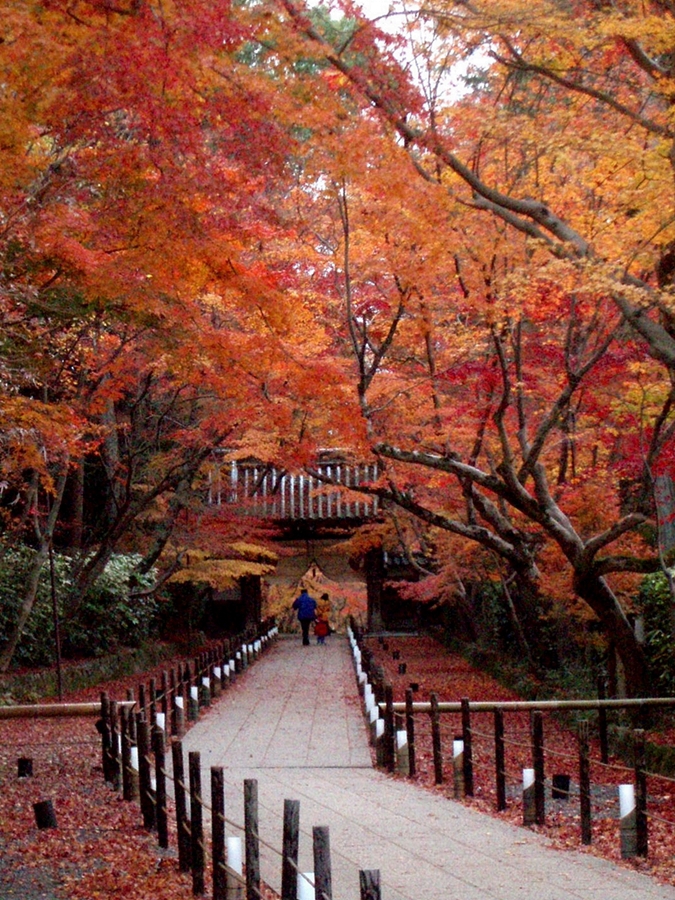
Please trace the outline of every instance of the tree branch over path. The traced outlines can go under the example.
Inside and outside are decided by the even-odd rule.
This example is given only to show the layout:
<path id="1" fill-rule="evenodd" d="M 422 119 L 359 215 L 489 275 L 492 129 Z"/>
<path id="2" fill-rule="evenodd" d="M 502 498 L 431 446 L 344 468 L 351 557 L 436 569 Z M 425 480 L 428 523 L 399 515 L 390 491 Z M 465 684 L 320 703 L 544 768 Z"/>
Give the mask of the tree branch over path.
<path id="1" fill-rule="evenodd" d="M 658 303 L 659 294 L 649 281 L 625 271 L 617 271 L 617 266 L 595 255 L 590 241 L 546 203 L 536 199 L 512 196 L 491 185 L 449 148 L 437 129 L 417 127 L 410 122 L 410 111 L 402 101 L 403 92 L 386 92 L 382 86 L 386 81 L 388 63 L 373 50 L 369 58 L 354 64 L 342 58 L 314 26 L 304 8 L 291 0 L 278 0 L 297 30 L 319 48 L 327 62 L 344 76 L 363 99 L 380 113 L 401 138 L 418 173 L 424 168 L 412 155 L 415 150 L 427 152 L 458 176 L 471 189 L 472 201 L 462 201 L 491 213 L 528 236 L 539 240 L 556 257 L 579 262 L 589 260 L 596 266 L 606 270 L 609 293 L 628 324 L 644 339 L 652 356 L 671 370 L 675 370 L 675 339 L 660 322 L 650 317 L 648 309 L 629 294 L 636 287 L 650 303 Z M 650 125 L 650 133 L 660 133 L 654 123 L 644 122 L 643 127 Z M 405 77 L 400 70 L 393 75 L 399 81 Z M 437 183 L 437 179 L 424 175 L 427 181 Z"/>

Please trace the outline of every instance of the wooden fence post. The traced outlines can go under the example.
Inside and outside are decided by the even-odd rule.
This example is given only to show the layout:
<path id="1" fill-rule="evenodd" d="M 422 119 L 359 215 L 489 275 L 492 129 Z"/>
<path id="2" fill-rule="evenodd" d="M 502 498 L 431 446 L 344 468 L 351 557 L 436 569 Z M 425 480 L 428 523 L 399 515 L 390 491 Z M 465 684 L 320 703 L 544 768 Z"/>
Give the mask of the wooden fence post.
<path id="1" fill-rule="evenodd" d="M 128 728 L 130 743 L 133 744 L 136 742 L 135 722 L 135 716 L 133 711 L 133 707 L 129 707 Z M 131 702 L 135 702 L 134 689 L 129 687 L 126 692 L 127 696 L 127 700 Z"/>
<path id="2" fill-rule="evenodd" d="M 43 800 L 33 804 L 35 822 L 38 829 L 58 828 L 56 816 L 52 800 Z"/>
<path id="3" fill-rule="evenodd" d="M 164 730 L 155 725 L 152 734 L 152 738 L 155 760 L 156 792 L 156 818 L 159 848 L 167 849 L 169 845 L 167 804 L 165 746 Z"/>
<path id="4" fill-rule="evenodd" d="M 201 689 L 201 660 L 199 657 L 194 659 L 194 671 L 192 687 L 196 689 L 197 701 L 197 712 L 203 707 L 203 692 Z"/>
<path id="5" fill-rule="evenodd" d="M 468 698 L 461 698 L 462 732 L 462 736 L 464 744 L 463 758 L 464 791 L 466 796 L 473 797 L 474 793 L 473 761 L 472 746 L 472 738 L 470 708 L 470 702 Z"/>
<path id="6" fill-rule="evenodd" d="M 443 771 L 442 749 L 440 725 L 440 716 L 438 708 L 438 698 L 436 693 L 431 693 L 430 698 L 431 712 L 430 710 L 434 768 L 435 784 L 442 784 L 444 780 Z"/>
<path id="7" fill-rule="evenodd" d="M 579 752 L 579 779 L 580 803 L 581 844 L 590 845 L 592 840 L 591 807 L 590 763 L 589 752 L 589 722 L 585 720 L 579 722 L 578 730 Z"/>
<path id="8" fill-rule="evenodd" d="M 206 708 L 210 707 L 211 703 L 211 683 L 210 668 L 202 669 L 200 677 L 200 697 L 201 705 Z"/>
<path id="9" fill-rule="evenodd" d="M 506 809 L 506 782 L 505 759 L 504 728 L 504 719 L 503 710 L 499 709 L 494 709 L 494 718 L 495 750 L 496 795 L 497 811 L 503 811 Z"/>
<path id="10" fill-rule="evenodd" d="M 122 793 L 124 801 L 131 801 L 134 799 L 133 794 L 133 784 L 131 774 L 131 748 L 130 729 L 129 725 L 131 717 L 130 712 L 128 707 L 122 707 L 120 719 L 121 723 L 121 754 L 122 776 Z"/>
<path id="11" fill-rule="evenodd" d="M 203 825 L 203 813 L 201 783 L 200 752 L 190 751 L 188 755 L 189 768 L 191 843 L 192 893 L 199 896 L 205 892 L 205 851 Z"/>
<path id="12" fill-rule="evenodd" d="M 110 739 L 109 716 L 109 698 L 107 692 L 103 691 L 100 695 L 101 707 L 101 717 L 97 723 L 97 728 L 101 736 L 101 754 L 104 781 L 107 783 L 112 783 L 110 759 Z"/>
<path id="13" fill-rule="evenodd" d="M 137 720 L 138 751 L 139 757 L 139 783 L 140 803 L 144 827 L 151 830 L 155 825 L 155 805 L 151 782 L 151 773 L 149 756 L 150 748 L 150 740 L 148 724 L 139 713 Z"/>
<path id="14" fill-rule="evenodd" d="M 156 679 L 153 677 L 149 679 L 148 696 L 149 700 L 148 707 L 148 716 L 149 726 L 153 728 L 156 720 L 157 692 Z"/>
<path id="15" fill-rule="evenodd" d="M 169 718 L 167 721 L 167 733 L 173 736 L 178 735 L 177 722 L 177 714 L 176 699 L 178 695 L 176 672 L 175 668 L 171 667 L 169 674 L 170 704 Z"/>
<path id="16" fill-rule="evenodd" d="M 645 753 L 645 733 L 643 729 L 635 729 L 633 733 L 634 744 L 635 776 L 636 855 L 647 858 L 648 852 L 647 790 L 647 783 Z"/>
<path id="17" fill-rule="evenodd" d="M 119 791 L 122 785 L 121 758 L 119 719 L 119 708 L 116 701 L 111 701 L 109 705 L 110 717 L 110 725 L 111 747 L 110 754 L 111 758 L 110 769 L 112 785 L 114 790 Z"/>
<path id="18" fill-rule="evenodd" d="M 212 892 L 213 900 L 226 900 L 225 814 L 224 795 L 224 780 L 222 767 L 211 767 L 211 797 L 212 819 Z"/>
<path id="19" fill-rule="evenodd" d="M 315 880 L 315 894 L 316 900 L 332 900 L 332 881 L 329 834 L 329 828 L 325 826 L 313 826 L 313 853 Z"/>
<path id="20" fill-rule="evenodd" d="M 609 748 L 607 740 L 607 711 L 602 705 L 598 711 L 598 729 L 600 740 L 600 761 L 606 765 L 609 761 Z M 607 697 L 607 677 L 604 675 L 598 675 L 597 685 L 598 687 L 598 700 L 605 700 Z"/>
<path id="21" fill-rule="evenodd" d="M 360 870 L 359 874 L 360 888 L 360 900 L 381 900 L 380 877 L 380 870 Z"/>
<path id="22" fill-rule="evenodd" d="M 259 824 L 258 813 L 258 782 L 254 779 L 245 779 L 244 785 L 245 843 L 246 875 L 246 894 L 247 900 L 259 900 L 260 886 Z"/>
<path id="23" fill-rule="evenodd" d="M 179 740 L 172 744 L 172 752 L 175 806 L 176 814 L 178 852 L 179 860 L 179 871 L 184 872 L 189 872 L 191 867 L 191 835 L 190 826 L 187 815 L 185 778 L 182 745 Z"/>
<path id="24" fill-rule="evenodd" d="M 394 772 L 396 767 L 396 739 L 393 708 L 393 687 L 387 682 L 384 686 L 384 700 L 385 704 L 384 715 L 384 760 L 386 769 L 390 772 Z"/>
<path id="25" fill-rule="evenodd" d="M 534 710 L 532 714 L 532 750 L 535 781 L 534 785 L 535 807 L 535 821 L 537 825 L 545 825 L 545 779 L 544 756 L 543 715 L 540 710 Z"/>
<path id="26" fill-rule="evenodd" d="M 281 896 L 282 900 L 297 900 L 297 881 L 299 846 L 299 801 L 286 799 L 284 806 L 282 865 L 282 873 Z"/>
<path id="27" fill-rule="evenodd" d="M 146 713 L 146 694 L 145 685 L 141 683 L 138 687 L 138 698 L 137 713 L 142 713 L 144 716 Z"/>
<path id="28" fill-rule="evenodd" d="M 415 735 L 415 729 L 413 707 L 413 695 L 412 691 L 409 687 L 405 692 L 406 714 L 406 730 L 408 743 L 409 761 L 409 775 L 412 779 L 416 774 Z"/>
<path id="29" fill-rule="evenodd" d="M 167 734 L 170 734 L 170 714 L 171 708 L 168 675 L 168 671 L 163 671 L 161 675 L 161 710 L 164 715 L 165 729 Z"/>

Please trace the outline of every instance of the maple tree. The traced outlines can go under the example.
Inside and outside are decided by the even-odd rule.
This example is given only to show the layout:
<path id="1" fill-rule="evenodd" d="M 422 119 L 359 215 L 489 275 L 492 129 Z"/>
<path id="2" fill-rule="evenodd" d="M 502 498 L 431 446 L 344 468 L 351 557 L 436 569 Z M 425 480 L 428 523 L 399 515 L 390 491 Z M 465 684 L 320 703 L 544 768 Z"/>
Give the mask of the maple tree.
<path id="1" fill-rule="evenodd" d="M 4 4 L 3 30 L 3 115 L 6 158 L 2 179 L 2 417 L 5 435 L 2 447 L 5 530 L 39 543 L 35 570 L 39 574 L 63 499 L 68 533 L 56 532 L 56 540 L 77 550 L 71 612 L 118 545 L 133 542 L 146 551 L 145 569 L 157 561 L 180 515 L 196 503 L 202 465 L 223 441 L 243 440 L 248 433 L 287 431 L 297 404 L 279 397 L 279 383 L 305 368 L 302 341 L 293 341 L 294 357 L 288 355 L 289 338 L 305 315 L 282 290 L 284 272 L 260 263 L 259 245 L 289 229 L 279 218 L 275 194 L 289 181 L 288 161 L 297 142 L 278 108 L 274 73 L 251 64 L 249 50 L 263 12 L 199 2 L 184 4 L 57 2 Z M 34 510 L 50 504 L 50 526 L 43 541 Z M 321 336 L 317 330 L 305 349 L 310 353 Z M 25 613 L 29 615 L 33 591 L 26 594 Z M 25 528 L 32 515 L 35 535 Z"/>
<path id="2" fill-rule="evenodd" d="M 453 102 L 432 91 L 415 91 L 402 68 L 383 52 L 376 32 L 362 19 L 351 40 L 339 47 L 325 38 L 297 4 L 282 3 L 309 45 L 341 74 L 340 91 L 364 111 L 347 128 L 354 139 L 376 119 L 400 141 L 385 152 L 371 143 L 366 165 L 359 148 L 334 148 L 330 168 L 342 234 L 333 248 L 347 314 L 348 339 L 357 362 L 356 389 L 374 452 L 385 462 L 386 478 L 372 490 L 430 523 L 482 544 L 506 560 L 529 590 L 538 584 L 543 543 L 557 545 L 550 568 L 571 567 L 574 590 L 598 615 L 622 656 L 632 692 L 646 687 L 644 657 L 616 593 L 631 587 L 622 576 L 659 567 L 658 555 L 636 530 L 653 511 L 653 473 L 669 471 L 672 452 L 671 375 L 673 360 L 669 266 L 673 219 L 666 199 L 672 192 L 668 39 L 673 13 L 667 4 L 610 6 L 510 3 L 405 7 L 408 22 L 423 22 L 416 58 L 429 72 L 483 46 L 489 59 L 479 74 L 480 88 Z M 432 58 L 426 40 L 431 29 L 442 50 Z M 606 134 L 621 133 L 608 154 Z M 625 489 L 630 481 L 639 486 L 631 499 Z"/>
<path id="3" fill-rule="evenodd" d="M 619 600 L 633 589 L 632 575 L 659 566 L 658 553 L 644 540 L 654 474 L 668 473 L 672 451 L 671 212 L 665 199 L 672 194 L 668 37 L 673 18 L 669 4 L 519 3 L 436 4 L 400 10 L 411 40 L 407 72 L 393 53 L 403 40 L 384 33 L 348 3 L 340 13 L 307 9 L 290 1 L 237 5 L 71 2 L 6 3 L 3 106 L 7 163 L 2 176 L 3 416 L 20 439 L 3 444 L 6 510 L 22 528 L 31 484 L 45 502 L 65 470 L 63 542 L 81 548 L 75 582 L 80 593 L 118 545 L 141 545 L 150 568 L 199 502 L 205 463 L 223 442 L 236 454 L 294 469 L 311 463 L 315 449 L 339 445 L 383 462 L 379 496 L 453 535 L 448 561 L 466 539 L 478 544 L 505 584 L 512 573 L 534 605 L 543 580 L 553 596 L 581 596 L 603 622 L 623 657 L 633 691 L 645 685 L 644 661 Z M 443 79 L 465 57 L 475 60 L 471 91 L 449 94 Z"/>

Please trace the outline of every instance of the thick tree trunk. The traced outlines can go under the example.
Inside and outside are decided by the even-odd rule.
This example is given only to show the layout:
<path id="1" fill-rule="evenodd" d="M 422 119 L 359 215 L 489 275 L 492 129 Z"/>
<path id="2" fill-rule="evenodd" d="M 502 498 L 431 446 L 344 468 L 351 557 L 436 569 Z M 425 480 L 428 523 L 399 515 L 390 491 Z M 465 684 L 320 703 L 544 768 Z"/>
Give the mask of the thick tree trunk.
<path id="1" fill-rule="evenodd" d="M 579 596 L 591 607 L 603 624 L 608 640 L 613 643 L 624 668 L 626 680 L 626 690 L 629 697 L 648 696 L 649 680 L 647 664 L 643 649 L 637 640 L 634 631 L 605 579 L 591 574 L 583 576 L 575 575 L 575 589 Z"/>
<path id="2" fill-rule="evenodd" d="M 110 528 L 118 517 L 120 509 L 123 505 L 125 492 L 120 479 L 121 472 L 120 453 L 117 418 L 113 401 L 108 401 L 103 412 L 101 419 L 106 429 L 105 436 L 101 446 L 101 457 L 108 481 L 108 489 L 105 508 L 106 523 Z"/>
<path id="3" fill-rule="evenodd" d="M 48 554 L 48 545 L 43 541 L 36 554 L 27 577 L 24 596 L 17 619 L 11 631 L 8 642 L 0 654 L 0 672 L 6 672 L 11 664 L 15 651 L 32 610 L 36 599 L 40 576 Z"/>
<path id="4" fill-rule="evenodd" d="M 64 490 L 67 478 L 67 469 L 62 472 L 57 481 L 55 495 L 52 499 L 51 507 L 44 530 L 40 536 L 40 543 L 26 580 L 25 591 L 18 617 L 9 635 L 7 643 L 0 654 L 0 672 L 6 672 L 11 664 L 15 651 L 34 606 L 37 594 L 41 572 L 46 562 L 53 535 L 54 528 L 57 520 L 63 498 Z"/>
<path id="5" fill-rule="evenodd" d="M 84 511 L 84 460 L 80 460 L 75 469 L 73 481 L 73 513 L 71 527 L 70 543 L 72 550 L 81 551 L 83 543 Z"/>

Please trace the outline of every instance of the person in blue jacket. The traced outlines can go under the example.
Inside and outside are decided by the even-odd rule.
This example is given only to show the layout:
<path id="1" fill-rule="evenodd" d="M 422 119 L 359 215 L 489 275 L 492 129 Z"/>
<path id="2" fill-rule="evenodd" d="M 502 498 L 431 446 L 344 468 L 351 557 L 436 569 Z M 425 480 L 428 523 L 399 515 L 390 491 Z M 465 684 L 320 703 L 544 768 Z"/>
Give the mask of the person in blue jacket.
<path id="1" fill-rule="evenodd" d="M 299 595 L 293 603 L 292 609 L 297 610 L 297 616 L 301 626 L 302 632 L 302 641 L 303 645 L 310 645 L 309 632 L 310 625 L 316 618 L 317 603 L 315 599 L 310 596 L 304 587 Z"/>

